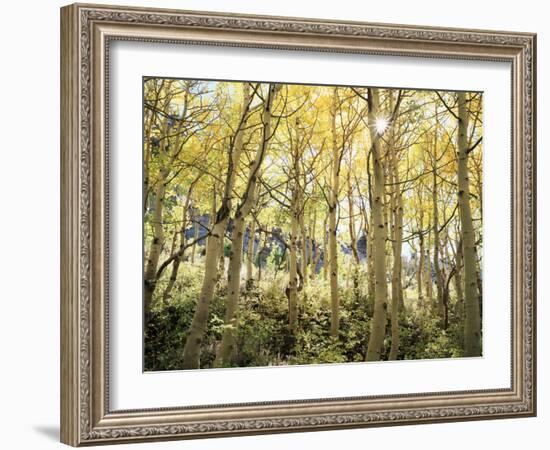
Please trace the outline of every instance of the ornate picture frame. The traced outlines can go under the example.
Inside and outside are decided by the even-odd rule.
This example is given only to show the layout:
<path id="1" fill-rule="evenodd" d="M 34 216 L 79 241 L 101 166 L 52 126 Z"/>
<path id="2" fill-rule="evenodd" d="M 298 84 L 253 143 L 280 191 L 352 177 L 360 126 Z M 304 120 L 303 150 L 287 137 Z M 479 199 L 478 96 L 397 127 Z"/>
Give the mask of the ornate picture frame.
<path id="1" fill-rule="evenodd" d="M 61 406 L 61 442 L 74 446 L 157 440 L 307 431 L 375 426 L 534 416 L 536 412 L 536 205 L 535 166 L 536 132 L 536 35 L 528 33 L 422 27 L 234 14 L 75 4 L 61 8 Z M 110 43 L 118 40 L 143 42 L 200 44 L 249 48 L 404 56 L 472 61 L 503 61 L 511 64 L 512 212 L 511 384 L 509 388 L 320 399 L 131 410 L 111 410 L 109 399 L 109 313 L 108 170 L 108 68 Z"/>

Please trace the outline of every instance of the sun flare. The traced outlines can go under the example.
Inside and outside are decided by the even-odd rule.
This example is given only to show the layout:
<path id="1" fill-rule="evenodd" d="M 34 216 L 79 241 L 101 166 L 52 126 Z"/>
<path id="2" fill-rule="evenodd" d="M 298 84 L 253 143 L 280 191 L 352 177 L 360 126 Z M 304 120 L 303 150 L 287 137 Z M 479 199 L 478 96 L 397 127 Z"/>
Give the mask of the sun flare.
<path id="1" fill-rule="evenodd" d="M 381 135 L 385 132 L 389 125 L 389 122 L 387 118 L 381 117 L 382 118 L 377 118 L 375 122 L 375 126 L 377 133 Z"/>

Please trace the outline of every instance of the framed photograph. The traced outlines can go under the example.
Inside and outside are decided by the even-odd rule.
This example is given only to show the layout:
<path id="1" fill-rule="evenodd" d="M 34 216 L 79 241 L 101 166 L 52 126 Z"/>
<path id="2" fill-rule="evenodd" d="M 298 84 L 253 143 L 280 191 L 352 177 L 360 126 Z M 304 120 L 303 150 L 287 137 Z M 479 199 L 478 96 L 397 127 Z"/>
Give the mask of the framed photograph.
<path id="1" fill-rule="evenodd" d="M 75 4 L 61 8 L 61 236 L 61 441 L 72 446 L 160 440 L 532 416 L 536 414 L 535 263 L 535 130 L 536 35 L 528 33 L 457 29 Z"/>

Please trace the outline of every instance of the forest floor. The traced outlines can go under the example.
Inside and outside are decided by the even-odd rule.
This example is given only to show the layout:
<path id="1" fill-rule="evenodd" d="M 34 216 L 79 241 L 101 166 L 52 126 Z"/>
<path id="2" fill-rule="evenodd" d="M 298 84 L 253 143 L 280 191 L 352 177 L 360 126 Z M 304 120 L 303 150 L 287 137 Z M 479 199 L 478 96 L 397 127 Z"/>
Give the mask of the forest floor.
<path id="1" fill-rule="evenodd" d="M 340 330 L 338 338 L 330 337 L 330 284 L 319 274 L 308 280 L 299 297 L 298 330 L 292 335 L 288 329 L 288 301 L 285 292 L 289 276 L 283 272 L 266 272 L 262 281 L 254 280 L 242 283 L 239 307 L 235 366 L 241 367 L 358 362 L 365 361 L 372 316 L 372 304 L 366 289 L 366 270 L 358 269 L 356 288 L 352 280 L 342 280 L 339 291 L 341 302 Z M 155 301 L 145 338 L 145 371 L 178 370 L 182 368 L 183 347 L 199 294 L 203 275 L 203 264 L 199 262 L 195 264 L 185 263 L 181 270 L 169 300 L 164 304 L 160 297 Z M 400 344 L 398 360 L 462 357 L 462 329 L 456 326 L 443 330 L 433 315 L 417 304 L 418 295 L 411 288 L 405 291 L 405 309 L 400 318 Z M 211 368 L 225 327 L 226 281 L 221 278 L 216 287 L 210 311 L 206 334 L 201 347 L 201 368 Z M 389 316 L 381 360 L 388 359 L 391 343 L 390 320 Z M 158 292 L 162 293 L 164 284 L 160 283 Z"/>

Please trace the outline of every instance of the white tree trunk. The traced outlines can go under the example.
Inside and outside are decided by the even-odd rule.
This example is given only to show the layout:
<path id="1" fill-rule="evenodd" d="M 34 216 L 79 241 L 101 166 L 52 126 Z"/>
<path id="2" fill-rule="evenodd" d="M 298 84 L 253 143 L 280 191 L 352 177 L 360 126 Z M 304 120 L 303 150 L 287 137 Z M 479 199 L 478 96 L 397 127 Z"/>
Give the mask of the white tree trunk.
<path id="1" fill-rule="evenodd" d="M 481 356 L 481 325 L 479 301 L 477 282 L 475 237 L 470 204 L 470 187 L 468 163 L 468 130 L 469 120 L 466 97 L 466 93 L 458 93 L 458 198 L 462 229 L 463 253 L 464 265 L 465 303 L 464 351 L 466 356 Z"/>
<path id="2" fill-rule="evenodd" d="M 379 106 L 379 93 L 377 88 L 369 88 L 369 111 L 368 115 L 371 135 L 373 168 L 374 175 L 373 180 L 373 255 L 375 286 L 374 311 L 371 328 L 371 333 L 366 356 L 367 361 L 376 361 L 380 360 L 386 329 L 387 299 L 386 258 L 385 250 L 387 231 L 384 219 L 384 211 L 385 177 L 381 157 L 379 135 L 372 126 L 376 122 Z"/>

